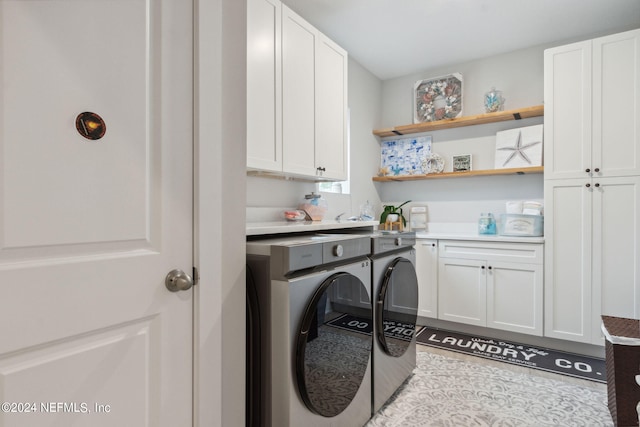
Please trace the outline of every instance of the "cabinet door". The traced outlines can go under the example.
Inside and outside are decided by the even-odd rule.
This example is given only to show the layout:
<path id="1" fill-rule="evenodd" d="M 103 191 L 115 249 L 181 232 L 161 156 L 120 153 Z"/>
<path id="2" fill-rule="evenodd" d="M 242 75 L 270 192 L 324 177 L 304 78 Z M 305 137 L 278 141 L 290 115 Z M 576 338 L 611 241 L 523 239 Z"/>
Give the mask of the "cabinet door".
<path id="1" fill-rule="evenodd" d="M 591 281 L 591 250 L 592 246 L 591 223 L 591 193 L 586 184 L 592 185 L 589 180 L 581 179 L 571 180 L 545 180 L 545 290 L 545 336 L 582 342 L 591 342 L 591 308 L 592 304 Z"/>
<path id="2" fill-rule="evenodd" d="M 283 172 L 311 176 L 316 176 L 316 163 L 314 154 L 315 140 L 315 54 L 317 34 L 317 30 L 283 4 L 282 9 L 282 133 L 283 155 Z"/>
<path id="3" fill-rule="evenodd" d="M 640 249 L 640 177 L 629 177 L 607 178 L 595 179 L 592 187 L 593 203 L 593 289 L 592 344 L 604 345 L 604 339 L 600 331 L 601 315 L 605 315 L 629 318 L 640 318 L 640 263 L 639 259 Z"/>
<path id="4" fill-rule="evenodd" d="M 594 178 L 601 176 L 625 176 L 640 175 L 640 29 L 593 40 L 593 153 L 592 170 L 600 169 L 598 173 L 594 173 Z"/>
<path id="5" fill-rule="evenodd" d="M 279 0 L 249 0 L 247 6 L 247 168 L 271 171 L 282 171 L 282 147 L 281 110 L 282 106 L 281 93 L 281 4 Z"/>
<path id="6" fill-rule="evenodd" d="M 418 278 L 419 292 L 418 315 L 424 317 L 437 318 L 438 314 L 437 310 L 438 304 L 438 277 L 437 273 L 438 263 L 438 248 L 436 240 L 432 240 L 418 239 L 415 246 L 416 250 L 416 271 Z"/>
<path id="7" fill-rule="evenodd" d="M 542 336 L 543 330 L 543 265 L 497 262 L 490 262 L 487 267 L 487 327 L 533 335 Z"/>
<path id="8" fill-rule="evenodd" d="M 323 35 L 319 33 L 316 54 L 316 131 L 315 150 L 316 166 L 319 176 L 329 179 L 346 180 L 348 168 L 347 121 L 347 52 Z"/>
<path id="9" fill-rule="evenodd" d="M 545 105 L 544 120 L 544 153 L 545 179 L 553 179 L 587 177 L 586 169 L 591 168 L 591 119 L 592 97 L 591 80 L 592 76 L 591 65 L 591 40 L 545 50 L 544 55 L 544 101 Z"/>
<path id="10" fill-rule="evenodd" d="M 438 265 L 438 314 L 439 319 L 480 326 L 486 326 L 486 266 L 484 261 L 450 258 L 440 258 Z"/>

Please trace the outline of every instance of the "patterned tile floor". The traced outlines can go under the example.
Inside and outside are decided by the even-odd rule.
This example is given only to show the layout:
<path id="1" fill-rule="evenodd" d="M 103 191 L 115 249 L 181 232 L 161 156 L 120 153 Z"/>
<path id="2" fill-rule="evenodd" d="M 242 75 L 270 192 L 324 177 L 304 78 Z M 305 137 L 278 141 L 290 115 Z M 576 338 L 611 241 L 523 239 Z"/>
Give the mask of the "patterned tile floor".
<path id="1" fill-rule="evenodd" d="M 435 426 L 439 427 L 522 426 L 580 426 L 589 427 L 613 425 L 607 406 L 606 384 L 585 380 L 429 347 L 418 344 L 418 367 L 414 373 L 381 410 L 367 423 L 365 427 L 402 427 Z"/>

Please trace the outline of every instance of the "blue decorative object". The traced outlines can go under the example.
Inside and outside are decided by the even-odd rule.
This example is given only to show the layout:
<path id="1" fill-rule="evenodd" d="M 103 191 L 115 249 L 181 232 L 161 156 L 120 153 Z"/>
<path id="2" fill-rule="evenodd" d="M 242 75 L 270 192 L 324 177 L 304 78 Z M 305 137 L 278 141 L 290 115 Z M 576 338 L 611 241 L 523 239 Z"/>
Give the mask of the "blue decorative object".
<path id="1" fill-rule="evenodd" d="M 478 222 L 478 234 L 496 234 L 496 224 L 495 219 L 492 213 L 487 213 L 489 214 L 482 213 L 480 218 Z"/>
<path id="2" fill-rule="evenodd" d="M 493 86 L 489 92 L 485 93 L 484 100 L 485 111 L 488 113 L 498 112 L 499 111 L 503 111 L 504 105 L 505 100 L 502 95 L 502 91 L 495 89 Z"/>
<path id="3" fill-rule="evenodd" d="M 405 175 L 422 174 L 422 163 L 431 153 L 431 136 L 424 136 L 426 137 L 411 138 L 389 141 L 383 141 L 381 144 L 381 162 L 379 176 L 396 175 L 394 176 Z"/>

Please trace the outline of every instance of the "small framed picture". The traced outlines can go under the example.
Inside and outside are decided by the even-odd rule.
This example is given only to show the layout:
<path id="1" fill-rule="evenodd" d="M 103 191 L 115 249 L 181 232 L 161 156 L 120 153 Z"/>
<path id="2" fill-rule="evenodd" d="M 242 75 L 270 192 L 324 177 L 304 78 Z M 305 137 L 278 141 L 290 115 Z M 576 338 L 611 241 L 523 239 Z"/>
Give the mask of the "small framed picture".
<path id="1" fill-rule="evenodd" d="M 457 172 L 472 171 L 472 157 L 469 153 L 464 155 L 456 155 L 452 156 L 452 168 L 453 172 Z"/>

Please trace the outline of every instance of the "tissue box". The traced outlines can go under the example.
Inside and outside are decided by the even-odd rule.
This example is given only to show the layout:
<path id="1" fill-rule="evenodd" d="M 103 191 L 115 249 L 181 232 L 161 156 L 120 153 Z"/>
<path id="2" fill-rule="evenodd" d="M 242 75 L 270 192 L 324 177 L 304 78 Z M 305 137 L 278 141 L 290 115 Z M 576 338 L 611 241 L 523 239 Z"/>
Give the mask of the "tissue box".
<path id="1" fill-rule="evenodd" d="M 543 235 L 543 223 L 544 217 L 540 215 L 510 214 L 502 214 L 499 229 L 499 235 L 534 237 Z"/>

